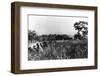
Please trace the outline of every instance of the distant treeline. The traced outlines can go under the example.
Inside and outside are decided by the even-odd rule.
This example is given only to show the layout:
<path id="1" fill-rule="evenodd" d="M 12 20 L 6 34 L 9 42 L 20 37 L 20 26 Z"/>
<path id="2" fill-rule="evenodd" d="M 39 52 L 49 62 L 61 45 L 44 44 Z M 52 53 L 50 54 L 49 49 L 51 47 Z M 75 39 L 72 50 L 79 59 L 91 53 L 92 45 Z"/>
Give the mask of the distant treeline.
<path id="1" fill-rule="evenodd" d="M 56 40 L 68 40 L 72 39 L 72 38 L 65 34 L 50 34 L 48 35 L 42 35 L 38 36 L 40 39 L 41 40 L 45 41 L 43 40 L 48 41 L 53 40 L 51 41 Z"/>
<path id="2" fill-rule="evenodd" d="M 28 34 L 28 40 L 31 41 L 35 41 L 33 40 L 38 41 L 49 41 L 62 40 L 71 40 L 73 38 L 68 36 L 69 35 L 63 34 L 47 34 L 49 35 L 45 34 L 41 35 L 36 35 L 38 34 L 34 31 L 29 31 Z"/>

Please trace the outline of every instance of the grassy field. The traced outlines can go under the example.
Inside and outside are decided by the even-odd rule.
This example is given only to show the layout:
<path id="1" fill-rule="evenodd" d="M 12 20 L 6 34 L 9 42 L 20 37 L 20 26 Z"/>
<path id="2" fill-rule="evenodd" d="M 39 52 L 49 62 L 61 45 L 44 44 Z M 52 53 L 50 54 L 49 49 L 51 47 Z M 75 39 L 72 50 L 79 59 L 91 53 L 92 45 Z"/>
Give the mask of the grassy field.
<path id="1" fill-rule="evenodd" d="M 74 59 L 83 58 L 87 58 L 88 56 L 88 44 L 86 40 L 85 41 L 83 40 L 63 40 L 59 41 L 53 41 L 49 43 L 50 42 L 46 42 L 48 43 L 48 46 L 43 48 L 43 52 L 40 51 L 38 52 L 31 48 L 28 48 L 28 60 L 51 60 L 55 59 L 53 60 L 60 59 Z"/>

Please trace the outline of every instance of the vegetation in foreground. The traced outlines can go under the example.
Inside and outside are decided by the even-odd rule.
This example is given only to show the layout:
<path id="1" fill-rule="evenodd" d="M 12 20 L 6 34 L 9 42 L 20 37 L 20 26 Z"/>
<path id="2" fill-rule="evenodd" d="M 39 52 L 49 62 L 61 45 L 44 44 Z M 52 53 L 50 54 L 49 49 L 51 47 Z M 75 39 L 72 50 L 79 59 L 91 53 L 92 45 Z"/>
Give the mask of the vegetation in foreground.
<path id="1" fill-rule="evenodd" d="M 28 48 L 29 52 L 28 50 L 28 56 L 29 54 L 28 60 L 48 60 L 53 59 L 51 60 L 56 59 L 70 59 L 83 58 L 87 58 L 88 54 L 88 49 L 87 48 L 88 46 L 86 41 L 77 40 L 76 42 L 76 40 L 70 41 L 72 40 L 69 40 L 65 41 L 61 41 L 57 42 L 56 40 L 56 42 L 48 43 L 48 47 L 43 48 L 44 51 L 43 52 L 39 51 L 35 51 L 34 49 Z"/>

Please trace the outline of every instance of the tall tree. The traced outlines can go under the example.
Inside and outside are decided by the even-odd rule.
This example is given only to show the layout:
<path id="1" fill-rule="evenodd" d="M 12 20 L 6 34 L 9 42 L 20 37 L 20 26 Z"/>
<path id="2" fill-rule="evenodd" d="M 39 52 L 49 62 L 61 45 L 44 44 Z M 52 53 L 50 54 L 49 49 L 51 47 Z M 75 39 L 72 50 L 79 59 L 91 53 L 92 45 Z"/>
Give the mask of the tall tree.
<path id="1" fill-rule="evenodd" d="M 88 33 L 88 27 L 87 29 L 88 22 L 84 21 L 78 21 L 80 22 L 76 22 L 74 25 L 75 30 L 77 30 L 77 35 L 76 33 L 74 37 L 77 37 L 78 39 L 82 39 L 81 38 L 86 36 Z M 81 33 L 82 31 L 82 35 Z"/>

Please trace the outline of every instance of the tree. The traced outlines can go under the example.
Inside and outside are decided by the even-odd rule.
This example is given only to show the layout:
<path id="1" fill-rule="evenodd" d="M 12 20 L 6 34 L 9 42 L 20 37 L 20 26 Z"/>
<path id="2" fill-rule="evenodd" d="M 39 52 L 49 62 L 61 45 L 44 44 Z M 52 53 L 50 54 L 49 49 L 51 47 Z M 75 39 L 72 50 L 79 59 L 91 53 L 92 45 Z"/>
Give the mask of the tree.
<path id="1" fill-rule="evenodd" d="M 32 41 L 37 39 L 37 35 L 35 31 L 33 31 L 29 30 L 28 33 L 28 40 L 32 42 Z"/>
<path id="2" fill-rule="evenodd" d="M 76 22 L 74 25 L 75 30 L 77 30 L 77 34 L 74 35 L 74 39 L 76 39 L 77 36 L 77 39 L 81 39 L 85 37 L 88 33 L 88 27 L 87 29 L 88 22 L 82 21 L 78 21 L 80 22 Z M 81 33 L 82 33 L 82 34 L 81 35 Z"/>

